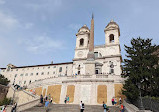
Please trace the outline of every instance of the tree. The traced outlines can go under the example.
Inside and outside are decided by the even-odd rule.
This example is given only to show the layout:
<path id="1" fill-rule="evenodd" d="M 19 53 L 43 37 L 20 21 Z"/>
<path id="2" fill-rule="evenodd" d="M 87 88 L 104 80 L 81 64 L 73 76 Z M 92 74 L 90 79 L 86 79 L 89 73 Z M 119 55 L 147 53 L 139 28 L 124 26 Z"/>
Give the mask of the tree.
<path id="1" fill-rule="evenodd" d="M 6 78 L 5 79 L 4 75 L 0 74 L 0 84 L 7 86 L 10 81 Z"/>
<path id="2" fill-rule="evenodd" d="M 137 99 L 139 95 L 139 83 L 141 86 L 141 90 L 142 96 L 146 96 L 146 95 L 150 96 L 154 96 L 155 95 L 159 96 L 158 92 L 157 94 L 158 87 L 159 89 L 158 85 L 156 85 L 159 81 L 159 72 L 158 61 L 159 59 L 156 54 L 153 53 L 159 48 L 155 45 L 152 45 L 151 41 L 153 40 L 151 39 L 141 39 L 140 37 L 136 39 L 132 38 L 131 42 L 131 46 L 129 47 L 125 45 L 126 55 L 127 59 L 124 59 L 123 72 L 126 79 L 125 83 L 123 87 L 123 94 L 126 95 L 129 100 L 133 102 L 133 101 Z"/>

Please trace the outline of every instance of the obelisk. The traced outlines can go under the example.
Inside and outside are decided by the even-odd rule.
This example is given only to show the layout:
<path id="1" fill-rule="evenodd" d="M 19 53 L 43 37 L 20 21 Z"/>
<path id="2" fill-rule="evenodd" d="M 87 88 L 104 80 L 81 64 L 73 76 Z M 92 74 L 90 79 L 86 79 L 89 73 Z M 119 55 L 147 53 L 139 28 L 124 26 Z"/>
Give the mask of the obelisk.
<path id="1" fill-rule="evenodd" d="M 91 25 L 90 34 L 89 47 L 89 51 L 87 57 L 87 59 L 85 63 L 85 74 L 88 75 L 94 75 L 95 73 L 95 63 L 94 48 L 94 17 L 92 13 Z"/>
<path id="2" fill-rule="evenodd" d="M 89 61 L 93 61 L 95 59 L 94 52 L 94 17 L 92 13 L 91 25 L 90 34 L 89 47 L 89 51 L 87 57 L 88 62 Z"/>

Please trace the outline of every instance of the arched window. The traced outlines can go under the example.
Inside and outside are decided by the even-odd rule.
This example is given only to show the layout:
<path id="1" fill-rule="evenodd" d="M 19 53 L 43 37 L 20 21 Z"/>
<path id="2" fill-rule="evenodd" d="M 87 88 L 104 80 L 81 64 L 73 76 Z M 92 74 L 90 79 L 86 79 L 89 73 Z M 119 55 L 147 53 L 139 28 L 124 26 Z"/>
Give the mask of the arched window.
<path id="1" fill-rule="evenodd" d="M 112 34 L 110 34 L 109 38 L 111 39 L 109 39 L 111 44 L 112 43 L 114 42 L 114 35 Z"/>
<path id="2" fill-rule="evenodd" d="M 82 74 L 80 72 L 80 64 L 78 67 L 78 75 Z"/>
<path id="3" fill-rule="evenodd" d="M 80 39 L 80 46 L 83 46 L 84 44 L 84 39 L 82 39 L 84 38 Z"/>

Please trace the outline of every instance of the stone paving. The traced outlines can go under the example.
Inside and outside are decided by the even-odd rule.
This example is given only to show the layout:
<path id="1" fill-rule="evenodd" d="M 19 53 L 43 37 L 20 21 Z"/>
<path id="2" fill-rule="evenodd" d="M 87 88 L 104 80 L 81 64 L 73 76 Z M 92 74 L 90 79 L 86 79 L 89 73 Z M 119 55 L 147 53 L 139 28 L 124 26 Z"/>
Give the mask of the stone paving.
<path id="1" fill-rule="evenodd" d="M 80 107 L 79 105 L 69 104 L 51 104 L 49 107 L 49 111 L 47 112 L 80 112 Z M 85 105 L 85 109 L 84 112 L 103 112 L 103 108 L 102 105 Z M 36 107 L 38 106 L 34 107 L 24 111 L 22 112 L 45 112 L 45 108 L 43 107 Z M 119 108 L 114 106 L 115 107 L 110 107 L 110 112 L 119 112 L 120 110 Z"/>

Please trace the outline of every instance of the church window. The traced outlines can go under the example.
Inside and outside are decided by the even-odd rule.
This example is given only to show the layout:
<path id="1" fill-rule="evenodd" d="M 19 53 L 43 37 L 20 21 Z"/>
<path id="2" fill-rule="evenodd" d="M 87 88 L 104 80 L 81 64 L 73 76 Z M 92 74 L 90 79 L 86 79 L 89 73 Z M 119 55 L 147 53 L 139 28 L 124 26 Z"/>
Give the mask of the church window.
<path id="1" fill-rule="evenodd" d="M 35 74 L 38 75 L 38 73 Z"/>
<path id="2" fill-rule="evenodd" d="M 55 74 L 55 71 L 52 73 Z"/>
<path id="3" fill-rule="evenodd" d="M 56 68 L 56 66 L 53 67 Z"/>
<path id="4" fill-rule="evenodd" d="M 41 75 L 44 75 L 44 72 L 42 72 Z"/>
<path id="5" fill-rule="evenodd" d="M 80 75 L 80 69 L 78 72 L 78 75 Z"/>
<path id="6" fill-rule="evenodd" d="M 50 67 L 49 65 L 48 70 Z"/>
<path id="7" fill-rule="evenodd" d="M 23 76 L 23 74 L 19 75 L 22 76 Z"/>
<path id="8" fill-rule="evenodd" d="M 18 69 L 15 70 L 18 71 Z"/>
<path id="9" fill-rule="evenodd" d="M 98 58 L 98 52 L 94 52 L 95 59 L 96 58 Z"/>
<path id="10" fill-rule="evenodd" d="M 49 76 L 49 71 L 48 74 Z"/>
<path id="11" fill-rule="evenodd" d="M 110 74 L 113 74 L 114 72 L 114 65 L 112 61 L 108 62 L 110 63 Z"/>
<path id="12" fill-rule="evenodd" d="M 112 34 L 111 33 L 109 37 L 110 39 L 110 43 L 113 43 L 114 41 L 114 35 Z"/>
<path id="13" fill-rule="evenodd" d="M 84 44 L 84 39 L 82 39 L 84 38 L 80 39 L 80 46 L 83 46 Z"/>
<path id="14" fill-rule="evenodd" d="M 62 67 L 60 67 L 59 70 L 59 72 L 62 72 Z"/>
<path id="15" fill-rule="evenodd" d="M 17 77 L 17 74 L 15 74 L 15 77 Z"/>
<path id="16" fill-rule="evenodd" d="M 30 79 L 29 84 L 31 84 L 31 80 Z"/>
<path id="17" fill-rule="evenodd" d="M 111 74 L 114 73 L 114 69 L 110 69 L 110 72 Z"/>
<path id="18" fill-rule="evenodd" d="M 26 73 L 25 76 L 28 76 L 28 73 Z"/>
<path id="19" fill-rule="evenodd" d="M 80 75 L 80 64 L 78 67 L 78 75 Z"/>
<path id="20" fill-rule="evenodd" d="M 98 74 L 98 70 L 96 70 L 95 73 Z"/>
<path id="21" fill-rule="evenodd" d="M 24 81 L 24 84 L 26 84 L 26 81 Z"/>
<path id="22" fill-rule="evenodd" d="M 31 73 L 30 76 L 33 76 L 33 73 Z"/>

